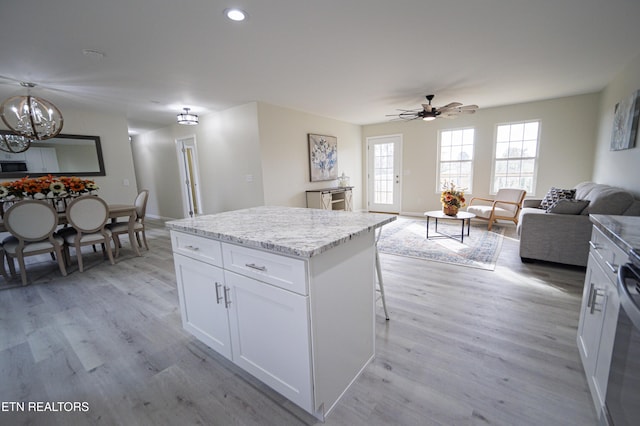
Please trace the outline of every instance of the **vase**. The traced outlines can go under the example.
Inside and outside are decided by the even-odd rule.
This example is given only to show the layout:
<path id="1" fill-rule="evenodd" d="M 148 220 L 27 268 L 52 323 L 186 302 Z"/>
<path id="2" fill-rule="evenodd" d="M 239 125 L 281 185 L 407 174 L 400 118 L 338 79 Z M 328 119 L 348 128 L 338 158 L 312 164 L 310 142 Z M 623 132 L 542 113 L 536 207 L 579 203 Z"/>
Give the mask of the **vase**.
<path id="1" fill-rule="evenodd" d="M 458 212 L 459 208 L 457 206 L 449 205 L 443 205 L 443 212 L 445 215 L 452 216 L 456 216 Z"/>

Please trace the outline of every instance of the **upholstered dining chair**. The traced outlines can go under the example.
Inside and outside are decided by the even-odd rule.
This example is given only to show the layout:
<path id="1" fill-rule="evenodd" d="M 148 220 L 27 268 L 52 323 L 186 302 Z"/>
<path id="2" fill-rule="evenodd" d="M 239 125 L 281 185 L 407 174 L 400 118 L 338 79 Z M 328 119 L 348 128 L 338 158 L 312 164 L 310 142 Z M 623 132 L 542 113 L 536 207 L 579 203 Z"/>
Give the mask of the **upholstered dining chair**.
<path id="1" fill-rule="evenodd" d="M 64 242 L 62 238 L 54 234 L 58 224 L 58 216 L 54 208 L 48 202 L 35 200 L 25 200 L 13 204 L 6 212 L 4 216 L 4 226 L 11 235 L 3 240 L 2 246 L 6 254 L 11 272 L 15 274 L 14 259 L 18 260 L 23 285 L 27 285 L 27 278 L 24 257 L 46 253 L 54 253 L 57 257 L 59 268 L 63 276 L 67 275 L 63 254 L 63 248 Z"/>
<path id="2" fill-rule="evenodd" d="M 109 215 L 109 211 L 107 203 L 101 198 L 93 195 L 84 195 L 75 199 L 68 204 L 66 212 L 67 220 L 71 226 L 61 229 L 58 234 L 64 238 L 66 259 L 70 259 L 69 247 L 74 247 L 77 259 L 79 271 L 83 273 L 82 246 L 101 244 L 103 251 L 107 254 L 111 264 L 115 264 L 111 248 L 111 231 L 105 228 Z"/>
<path id="3" fill-rule="evenodd" d="M 488 230 L 492 230 L 492 224 L 498 220 L 507 220 L 512 221 L 517 225 L 519 215 L 523 201 L 526 195 L 526 191 L 521 189 L 502 188 L 498 191 L 493 199 L 477 197 L 471 198 L 467 211 L 476 215 L 477 218 L 488 220 Z"/>
<path id="4" fill-rule="evenodd" d="M 149 250 L 145 230 L 145 222 L 146 208 L 149 194 L 149 190 L 140 190 L 134 202 L 136 210 L 136 218 L 133 230 L 139 247 L 142 248 L 143 244 L 147 251 Z M 119 238 L 119 235 L 128 234 L 129 230 L 129 222 L 115 222 L 113 223 L 109 223 L 105 226 L 111 231 L 116 253 L 116 258 L 119 254 L 119 249 L 121 246 Z M 130 241 L 130 244 L 134 244 L 137 242 Z"/>

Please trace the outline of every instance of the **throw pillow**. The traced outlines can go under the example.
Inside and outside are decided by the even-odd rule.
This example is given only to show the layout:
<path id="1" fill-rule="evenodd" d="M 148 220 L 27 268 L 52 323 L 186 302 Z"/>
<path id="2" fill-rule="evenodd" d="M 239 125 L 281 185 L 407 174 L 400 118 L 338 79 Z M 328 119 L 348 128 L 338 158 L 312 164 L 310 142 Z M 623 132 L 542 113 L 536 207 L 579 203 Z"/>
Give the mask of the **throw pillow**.
<path id="1" fill-rule="evenodd" d="M 575 189 L 563 189 L 552 187 L 550 189 L 543 199 L 540 204 L 540 208 L 546 210 L 554 203 L 561 199 L 574 199 L 576 191 Z"/>
<path id="2" fill-rule="evenodd" d="M 589 204 L 589 200 L 561 199 L 554 203 L 548 208 L 546 210 L 547 213 L 565 214 L 572 215 L 576 215 L 580 214 L 585 207 Z"/>

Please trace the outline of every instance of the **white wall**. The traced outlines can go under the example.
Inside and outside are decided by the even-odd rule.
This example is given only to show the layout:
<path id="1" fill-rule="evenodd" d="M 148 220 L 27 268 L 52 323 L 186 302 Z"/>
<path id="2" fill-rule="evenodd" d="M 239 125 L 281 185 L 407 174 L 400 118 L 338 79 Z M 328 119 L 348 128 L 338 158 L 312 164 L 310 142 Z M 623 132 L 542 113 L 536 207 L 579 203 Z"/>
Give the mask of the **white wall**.
<path id="1" fill-rule="evenodd" d="M 437 184 L 437 139 L 439 130 L 473 126 L 476 131 L 476 143 L 474 167 L 473 192 L 467 195 L 485 197 L 490 196 L 490 186 L 496 124 L 515 121 L 539 119 L 541 123 L 539 162 L 537 188 L 534 194 L 528 194 L 529 198 L 536 197 L 541 198 L 551 186 L 572 187 L 582 181 L 591 180 L 594 160 L 594 150 L 596 141 L 599 94 L 583 95 L 493 108 L 479 109 L 476 114 L 461 116 L 453 120 L 442 119 L 429 122 L 418 120 L 407 122 L 397 121 L 364 126 L 362 144 L 366 143 L 366 137 L 394 134 L 403 134 L 402 212 L 408 214 L 419 214 L 427 210 L 439 209 L 440 205 Z"/>
<path id="2" fill-rule="evenodd" d="M 274 205 L 298 207 L 306 207 L 306 190 L 319 189 L 338 185 L 336 181 L 310 182 L 308 138 L 309 133 L 333 136 L 337 137 L 339 176 L 343 172 L 350 177 L 350 183 L 354 188 L 354 210 L 363 209 L 363 153 L 361 145 L 361 126 L 259 102 L 260 142 L 262 155 L 262 166 L 264 182 L 264 200 L 266 205 Z"/>
<path id="3" fill-rule="evenodd" d="M 354 207 L 359 210 L 362 205 L 362 158 L 360 126 L 271 105 L 253 102 L 218 113 L 200 116 L 200 124 L 196 126 L 173 126 L 134 137 L 132 145 L 139 187 L 151 190 L 147 211 L 151 217 L 179 218 L 184 216 L 180 192 L 181 188 L 175 139 L 195 135 L 198 154 L 203 213 L 208 214 L 262 205 L 275 205 L 299 207 L 306 207 L 305 190 L 337 185 L 335 181 L 310 183 L 307 133 L 327 134 L 338 137 L 338 163 L 340 172 L 345 171 L 356 188 L 354 194 Z"/>
<path id="4" fill-rule="evenodd" d="M 92 177 L 100 188 L 97 194 L 110 203 L 133 203 L 137 193 L 137 188 L 132 155 L 128 137 L 127 119 L 124 115 L 111 115 L 106 113 L 84 110 L 76 110 L 65 108 L 62 112 L 64 119 L 62 134 L 92 135 L 90 136 L 100 136 L 106 175 Z M 130 183 L 127 187 L 124 183 L 125 179 Z"/>
<path id="5" fill-rule="evenodd" d="M 618 151 L 610 151 L 610 144 L 615 105 L 622 100 L 640 88 L 640 56 L 638 56 L 606 87 L 601 98 L 598 136 L 595 157 L 593 180 L 597 182 L 622 187 L 634 193 L 636 197 L 640 197 L 640 141 L 637 136 L 635 148 Z"/>
<path id="6" fill-rule="evenodd" d="M 173 218 L 181 218 L 185 216 L 181 193 L 182 185 L 179 170 L 178 156 L 175 144 L 176 139 L 195 136 L 200 174 L 200 188 L 202 199 L 202 212 L 208 214 L 262 205 L 264 201 L 256 103 L 250 103 L 218 113 L 200 116 L 200 124 L 196 126 L 175 125 L 134 137 L 132 145 L 139 187 L 151 190 L 146 212 L 152 217 Z"/>

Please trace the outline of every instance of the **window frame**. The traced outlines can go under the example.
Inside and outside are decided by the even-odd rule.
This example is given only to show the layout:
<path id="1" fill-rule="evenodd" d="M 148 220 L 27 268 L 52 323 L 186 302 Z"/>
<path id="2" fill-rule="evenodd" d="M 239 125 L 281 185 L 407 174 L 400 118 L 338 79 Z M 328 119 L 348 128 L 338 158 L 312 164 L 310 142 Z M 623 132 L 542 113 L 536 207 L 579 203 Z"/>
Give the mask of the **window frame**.
<path id="1" fill-rule="evenodd" d="M 474 166 L 476 154 L 476 130 L 475 126 L 465 126 L 463 127 L 447 128 L 438 130 L 437 137 L 437 147 L 436 170 L 436 186 L 435 190 L 436 194 L 440 194 L 442 192 L 441 171 L 441 166 L 443 162 L 441 157 L 442 153 L 442 135 L 446 132 L 453 132 L 458 131 L 463 132 L 466 130 L 473 130 L 472 152 L 472 156 L 470 160 L 464 160 L 446 161 L 449 163 L 461 163 L 466 162 L 470 163 L 469 178 L 469 186 L 460 185 L 457 181 L 456 185 L 464 189 L 466 193 L 472 193 L 474 170 Z"/>
<path id="2" fill-rule="evenodd" d="M 521 124 L 525 125 L 528 123 L 536 122 L 538 126 L 536 142 L 536 154 L 532 157 L 507 157 L 507 159 L 527 160 L 531 158 L 534 162 L 532 177 L 531 190 L 524 188 L 527 192 L 527 196 L 535 196 L 537 181 L 537 175 L 539 164 L 541 141 L 542 123 L 542 119 L 528 119 L 526 120 L 521 120 L 498 123 L 494 126 L 493 151 L 493 157 L 490 181 L 490 194 L 495 195 L 500 188 L 496 188 L 496 173 L 498 158 L 497 159 L 498 149 L 498 128 L 501 126 L 511 126 Z M 519 176 L 523 176 L 521 172 Z M 527 140 L 523 138 L 522 141 Z"/>

